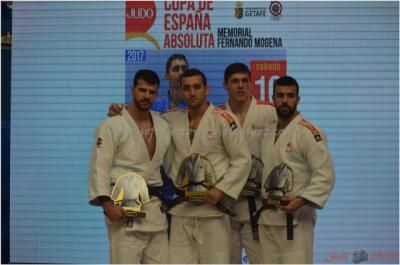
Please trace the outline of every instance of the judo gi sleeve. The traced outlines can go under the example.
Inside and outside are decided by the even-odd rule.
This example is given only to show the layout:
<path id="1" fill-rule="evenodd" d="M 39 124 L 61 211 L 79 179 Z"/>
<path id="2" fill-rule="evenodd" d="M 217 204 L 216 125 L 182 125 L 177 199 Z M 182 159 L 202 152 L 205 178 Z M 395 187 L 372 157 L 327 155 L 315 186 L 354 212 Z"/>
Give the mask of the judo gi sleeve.
<path id="1" fill-rule="evenodd" d="M 88 182 L 89 192 L 89 203 L 93 205 L 101 205 L 101 201 L 99 199 L 100 196 L 110 196 L 111 182 L 111 169 L 113 164 L 114 156 L 116 152 L 116 146 L 114 142 L 113 135 L 112 131 L 110 127 L 103 123 L 96 130 L 94 137 L 94 144 L 92 152 L 89 170 Z"/>
<path id="2" fill-rule="evenodd" d="M 335 183 L 335 175 L 333 163 L 328 147 L 327 139 L 322 130 L 319 130 L 320 134 L 320 138 L 317 138 L 308 132 L 305 133 L 302 142 L 304 155 L 311 173 L 310 181 L 301 195 L 304 198 L 311 202 L 315 208 L 323 208 Z"/>
<path id="3" fill-rule="evenodd" d="M 230 161 L 230 165 L 228 169 L 224 175 L 222 181 L 218 183 L 216 187 L 221 190 L 227 195 L 234 199 L 238 199 L 239 195 L 246 183 L 250 172 L 251 166 L 251 154 L 247 143 L 244 137 L 242 129 L 238 126 L 232 125 L 232 123 L 229 123 L 222 119 L 223 124 L 222 126 L 222 139 Z M 239 124 L 236 120 L 235 124 Z"/>

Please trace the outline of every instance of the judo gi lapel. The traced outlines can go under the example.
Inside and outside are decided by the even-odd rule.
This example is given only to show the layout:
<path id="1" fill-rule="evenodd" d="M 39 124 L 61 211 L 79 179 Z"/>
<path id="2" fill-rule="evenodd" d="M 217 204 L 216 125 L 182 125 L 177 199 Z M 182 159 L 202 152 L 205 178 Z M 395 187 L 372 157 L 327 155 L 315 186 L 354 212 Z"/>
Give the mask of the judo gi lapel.
<path id="1" fill-rule="evenodd" d="M 287 126 L 282 132 L 277 141 L 275 141 L 275 137 L 271 137 L 274 139 L 272 143 L 273 144 L 269 146 L 276 152 L 273 153 L 277 154 L 281 154 L 280 155 L 276 157 L 282 157 L 282 158 L 286 156 L 286 146 L 291 143 L 291 140 L 295 133 L 295 127 L 298 122 L 302 119 L 303 119 L 302 115 L 299 113 Z"/>
<path id="2" fill-rule="evenodd" d="M 145 157 L 147 162 L 150 162 L 150 157 L 148 149 L 144 139 L 136 123 L 127 110 L 125 108 L 122 110 L 122 114 L 126 121 L 130 127 L 132 131 L 133 135 L 135 135 L 136 139 L 137 139 L 137 143 L 140 148 L 138 151 L 142 152 Z M 153 121 L 153 127 L 154 125 L 154 119 Z M 154 159 L 155 155 L 155 153 L 153 157 Z"/>
<path id="3" fill-rule="evenodd" d="M 283 131 L 281 136 L 279 137 L 277 142 L 276 143 L 281 139 L 279 138 L 286 138 L 293 134 L 293 129 L 300 120 L 304 118 L 302 116 L 299 112 L 296 117 L 291 121 Z"/>
<path id="4" fill-rule="evenodd" d="M 154 154 L 152 159 L 151 160 L 152 163 L 159 155 L 160 150 L 161 146 L 161 142 L 165 136 L 165 135 L 166 132 L 161 131 L 164 129 L 160 127 L 159 119 L 160 118 L 155 116 L 158 115 L 151 111 L 151 115 L 153 122 L 154 136 L 155 134 L 156 140 L 156 145 Z"/>
<path id="5" fill-rule="evenodd" d="M 153 172 L 156 170 L 160 170 L 156 168 L 160 166 L 160 161 L 159 157 L 164 155 L 161 153 L 161 149 L 163 145 L 161 144 L 164 139 L 165 139 L 166 135 L 167 132 L 163 132 L 163 129 L 160 122 L 160 117 L 159 117 L 155 115 L 158 115 L 151 111 L 152 121 L 153 119 L 153 124 L 154 134 L 156 138 L 156 145 L 154 154 L 145 172 L 145 174 L 150 176 L 155 173 Z M 169 138 L 169 133 L 168 136 Z"/>
<path id="6" fill-rule="evenodd" d="M 252 96 L 251 98 L 251 102 L 248 110 L 245 117 L 244 122 L 242 127 L 247 129 L 247 130 L 251 129 L 253 124 L 252 119 L 253 116 L 254 118 L 254 113 L 256 109 L 256 101 Z"/>
<path id="7" fill-rule="evenodd" d="M 209 116 L 214 108 L 215 108 L 211 102 L 207 109 L 205 113 L 203 115 L 200 121 L 195 134 L 194 135 L 192 142 L 192 144 L 190 146 L 190 153 L 193 153 L 193 149 L 196 149 L 196 145 L 199 145 L 200 140 L 201 142 L 201 137 L 204 137 L 204 132 L 207 131 L 207 121 L 209 118 Z M 188 129 L 189 132 L 189 114 L 187 114 L 186 122 L 186 126 Z M 190 142 L 189 133 L 187 139 L 187 140 L 190 145 Z"/>
<path id="8" fill-rule="evenodd" d="M 248 110 L 244 119 L 244 121 L 242 125 L 240 126 L 243 128 L 251 128 L 251 118 L 248 117 L 252 117 L 253 114 L 256 109 L 256 101 L 252 96 L 251 98 L 251 102 Z M 232 111 L 230 104 L 229 106 L 229 101 L 227 101 L 225 105 L 227 111 L 228 111 L 234 114 Z"/>

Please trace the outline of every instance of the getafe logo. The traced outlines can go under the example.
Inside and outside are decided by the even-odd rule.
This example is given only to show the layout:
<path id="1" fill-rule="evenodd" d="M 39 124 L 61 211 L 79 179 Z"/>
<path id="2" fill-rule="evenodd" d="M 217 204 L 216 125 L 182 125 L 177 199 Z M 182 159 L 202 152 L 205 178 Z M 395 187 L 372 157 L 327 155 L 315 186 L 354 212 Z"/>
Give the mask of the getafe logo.
<path id="1" fill-rule="evenodd" d="M 160 46 L 156 39 L 146 32 L 153 26 L 157 15 L 155 3 L 154 1 L 127 1 L 126 4 L 125 16 L 126 22 L 126 40 L 133 38 L 144 38 L 148 40 L 160 51 Z"/>
<path id="2" fill-rule="evenodd" d="M 235 10 L 235 16 L 237 19 L 241 19 L 243 16 L 243 3 L 239 1 L 237 3 L 236 1 Z"/>
<path id="3" fill-rule="evenodd" d="M 249 7 L 243 8 L 243 6 L 242 2 L 238 1 L 235 6 L 235 16 L 237 19 L 241 19 L 243 17 L 267 17 L 268 15 L 268 9 L 271 14 L 272 19 L 277 20 L 279 20 L 282 12 L 282 4 L 278 1 L 271 1 L 269 5 L 269 7 L 264 5 L 259 7 Z M 261 3 L 263 2 L 258 2 Z"/>

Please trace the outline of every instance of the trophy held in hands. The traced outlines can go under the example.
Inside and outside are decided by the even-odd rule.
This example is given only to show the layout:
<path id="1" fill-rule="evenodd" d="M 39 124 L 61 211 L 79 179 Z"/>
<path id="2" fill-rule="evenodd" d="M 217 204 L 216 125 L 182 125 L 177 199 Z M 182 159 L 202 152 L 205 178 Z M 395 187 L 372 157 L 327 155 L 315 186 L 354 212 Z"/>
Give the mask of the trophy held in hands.
<path id="1" fill-rule="evenodd" d="M 131 227 L 135 218 L 143 218 L 146 216 L 145 212 L 142 212 L 141 209 L 142 204 L 147 202 L 150 200 L 147 185 L 145 179 L 139 175 L 133 172 L 129 172 L 129 173 L 122 175 L 118 178 L 116 183 L 112 190 L 111 197 L 113 203 L 122 207 L 127 217 L 127 225 Z"/>
<path id="2" fill-rule="evenodd" d="M 262 160 L 257 157 L 253 155 L 252 156 L 252 164 L 250 172 L 248 178 L 247 182 L 241 193 L 242 196 L 252 196 L 254 197 L 259 195 L 260 194 L 261 184 L 261 180 L 263 168 L 264 166 Z"/>
<path id="3" fill-rule="evenodd" d="M 209 190 L 215 187 L 218 183 L 214 169 L 209 159 L 197 153 L 193 153 L 184 159 L 182 162 L 178 172 L 176 184 L 178 189 L 182 190 L 184 194 L 184 200 L 194 203 L 200 204 L 204 204 Z M 215 206 L 222 211 L 232 216 L 237 215 L 231 210 L 232 206 L 231 199 L 224 195 L 221 200 L 217 202 Z"/>
<path id="4" fill-rule="evenodd" d="M 265 184 L 264 183 L 264 187 L 266 194 L 263 199 L 263 203 L 267 205 L 285 205 L 286 201 L 282 200 L 286 193 L 292 191 L 293 187 L 293 171 L 286 163 L 282 163 L 274 168 L 269 175 Z"/>
<path id="5" fill-rule="evenodd" d="M 196 153 L 193 153 L 182 161 L 178 174 L 177 179 L 177 184 L 179 189 L 183 190 L 188 201 L 195 202 L 203 202 L 209 190 L 215 186 L 217 182 L 213 167 L 208 159 Z"/>

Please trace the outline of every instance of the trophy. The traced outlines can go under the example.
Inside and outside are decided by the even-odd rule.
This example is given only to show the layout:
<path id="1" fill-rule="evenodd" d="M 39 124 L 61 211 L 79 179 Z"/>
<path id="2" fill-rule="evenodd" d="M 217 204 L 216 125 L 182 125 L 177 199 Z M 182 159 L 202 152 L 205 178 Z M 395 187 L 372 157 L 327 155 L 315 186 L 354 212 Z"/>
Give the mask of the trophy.
<path id="1" fill-rule="evenodd" d="M 215 174 L 212 166 L 209 160 L 197 153 L 193 153 L 184 159 L 180 167 L 177 178 L 177 182 L 178 188 L 184 191 L 185 195 L 189 201 L 194 202 L 203 202 L 205 197 L 207 196 L 208 190 L 214 187 L 217 182 Z"/>
<path id="2" fill-rule="evenodd" d="M 257 157 L 253 155 L 252 156 L 252 164 L 250 172 L 248 178 L 247 182 L 241 193 L 242 196 L 250 196 L 254 197 L 259 195 L 261 187 L 261 180 L 263 168 L 264 166 L 262 160 Z"/>
<path id="3" fill-rule="evenodd" d="M 150 200 L 149 194 L 146 182 L 144 178 L 137 174 L 133 172 L 129 172 L 129 173 L 122 175 L 118 178 L 114 187 L 111 194 L 111 198 L 114 204 L 122 207 L 127 217 L 127 226 L 132 227 L 134 218 L 143 218 L 146 216 L 145 212 L 142 212 L 141 209 L 142 204 Z"/>
<path id="4" fill-rule="evenodd" d="M 281 200 L 284 195 L 288 192 L 292 191 L 293 187 L 293 171 L 286 163 L 282 163 L 274 168 L 269 175 L 265 184 L 264 183 L 264 187 L 266 194 L 262 200 L 268 205 L 284 205 L 287 203 Z"/>
<path id="5" fill-rule="evenodd" d="M 207 195 L 209 190 L 215 187 L 218 182 L 216 179 L 216 175 L 213 167 L 211 163 L 207 158 L 196 153 L 193 153 L 183 160 L 179 169 L 176 182 L 177 186 L 184 194 L 178 201 L 187 201 L 199 204 L 203 204 Z M 237 215 L 230 209 L 233 207 L 232 199 L 224 195 L 221 200 L 215 205 L 216 207 L 229 215 L 233 216 Z"/>

